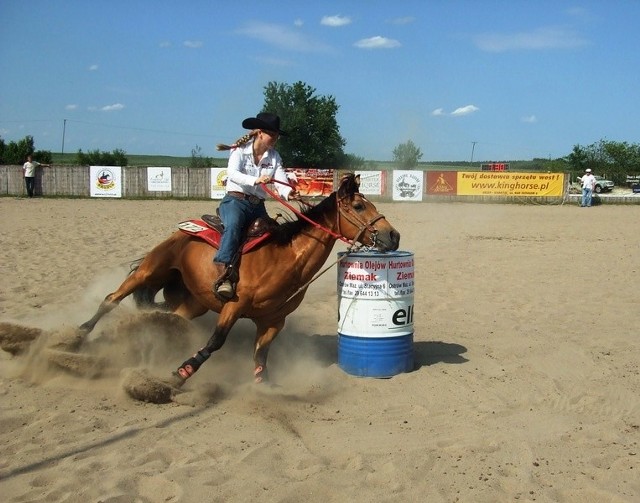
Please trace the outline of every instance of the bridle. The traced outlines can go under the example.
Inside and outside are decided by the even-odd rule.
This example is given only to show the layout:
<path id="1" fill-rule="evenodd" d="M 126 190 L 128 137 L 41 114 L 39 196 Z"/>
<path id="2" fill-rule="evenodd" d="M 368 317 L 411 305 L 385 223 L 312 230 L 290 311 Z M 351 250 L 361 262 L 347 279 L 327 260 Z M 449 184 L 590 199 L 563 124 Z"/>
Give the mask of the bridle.
<path id="1" fill-rule="evenodd" d="M 290 204 L 269 188 L 265 184 L 261 184 L 262 188 L 272 197 L 288 209 L 317 228 L 322 230 L 334 238 L 342 241 L 350 245 L 350 250 L 356 246 L 366 231 L 370 233 L 372 242 L 368 247 L 375 247 L 377 239 L 378 231 L 373 225 L 378 221 L 385 218 L 384 214 L 377 213 L 372 219 L 367 222 L 359 217 L 353 210 L 347 200 L 349 196 L 338 197 L 336 192 L 336 223 L 337 233 L 312 220 Z M 346 238 L 342 232 L 340 222 L 341 216 L 359 230 L 353 239 Z M 275 179 L 271 181 L 278 183 L 294 188 L 292 185 Z M 359 192 L 354 195 L 360 196 L 365 202 L 369 202 L 364 195 Z M 311 206 L 310 204 L 300 200 L 301 203 Z"/>
<path id="2" fill-rule="evenodd" d="M 336 233 L 331 230 L 312 220 L 290 204 L 269 188 L 265 184 L 261 184 L 262 188 L 272 197 L 299 217 L 305 220 L 315 227 L 322 230 L 331 236 L 348 244 L 349 248 L 346 254 L 338 256 L 336 260 L 317 273 L 314 277 L 301 286 L 280 305 L 283 306 L 305 289 L 313 282 L 337 263 L 342 260 L 350 253 L 356 251 L 357 244 L 365 231 L 370 231 L 372 243 L 369 247 L 375 247 L 378 231 L 373 225 L 377 221 L 386 217 L 378 212 L 370 221 L 366 222 L 357 215 L 353 211 L 347 200 L 348 196 L 338 197 L 337 192 L 335 197 L 336 201 L 336 226 L 339 232 Z M 357 228 L 358 232 L 353 240 L 347 238 L 341 233 L 340 220 L 341 216 L 342 217 Z M 275 179 L 271 182 L 276 182 L 294 188 L 292 185 Z M 364 195 L 357 193 L 364 201 L 368 202 Z M 299 202 L 311 206 L 310 204 L 304 201 Z"/>
<path id="3" fill-rule="evenodd" d="M 362 219 L 355 213 L 347 200 L 348 196 L 343 196 L 342 198 L 338 198 L 336 193 L 336 202 L 337 206 L 336 219 L 336 226 L 338 230 L 338 234 L 345 239 L 340 227 L 340 217 L 342 217 L 359 230 L 351 242 L 353 244 L 359 242 L 363 234 L 367 231 L 371 234 L 371 246 L 375 247 L 378 233 L 378 230 L 373 225 L 379 220 L 385 218 L 383 214 L 377 213 L 372 219 L 367 222 Z M 363 194 L 357 193 L 356 195 L 362 198 L 365 202 L 369 202 Z"/>

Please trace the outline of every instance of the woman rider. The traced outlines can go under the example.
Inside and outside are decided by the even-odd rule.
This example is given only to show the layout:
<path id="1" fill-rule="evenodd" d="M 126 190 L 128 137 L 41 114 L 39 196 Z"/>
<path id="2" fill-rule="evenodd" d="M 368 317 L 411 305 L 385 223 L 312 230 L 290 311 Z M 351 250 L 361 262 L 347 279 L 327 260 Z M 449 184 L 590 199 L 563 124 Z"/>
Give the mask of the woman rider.
<path id="1" fill-rule="evenodd" d="M 264 202 L 267 195 L 261 184 L 268 184 L 274 179 L 284 183 L 276 183 L 275 187 L 282 198 L 291 200 L 297 198 L 297 192 L 289 185 L 280 155 L 274 147 L 280 135 L 287 136 L 280 128 L 280 117 L 271 113 L 263 112 L 242 121 L 242 128 L 253 130 L 232 145 L 218 145 L 218 150 L 231 150 L 227 170 L 226 193 L 220 204 L 218 212 L 224 226 L 219 248 L 213 260 L 221 274 L 213 287 L 214 293 L 223 300 L 230 300 L 235 294 L 235 284 L 238 278 L 236 269 L 241 245 L 247 228 L 256 218 L 268 216 Z"/>

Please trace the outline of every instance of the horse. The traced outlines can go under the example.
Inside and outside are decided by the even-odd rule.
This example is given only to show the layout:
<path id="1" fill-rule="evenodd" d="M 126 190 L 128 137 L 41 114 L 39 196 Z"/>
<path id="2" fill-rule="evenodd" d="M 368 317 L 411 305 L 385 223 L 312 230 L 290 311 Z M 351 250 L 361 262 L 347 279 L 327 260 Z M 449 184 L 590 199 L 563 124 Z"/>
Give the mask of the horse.
<path id="1" fill-rule="evenodd" d="M 338 238 L 382 252 L 398 250 L 400 234 L 359 190 L 359 176 L 348 174 L 343 176 L 336 190 L 317 204 L 304 209 L 297 219 L 292 217 L 270 229 L 269 238 L 241 256 L 239 264 L 239 278 L 234 298 L 226 302 L 215 295 L 211 287 L 219 274 L 212 261 L 215 250 L 211 245 L 195 236 L 178 230 L 148 253 L 115 291 L 107 295 L 92 318 L 80 326 L 79 330 L 85 335 L 91 332 L 101 318 L 116 307 L 123 299 L 132 294 L 138 306 L 159 306 L 154 300 L 157 293 L 163 291 L 165 309 L 189 321 L 210 311 L 219 313 L 213 333 L 207 343 L 175 371 L 167 382 L 175 389 L 179 389 L 213 353 L 222 347 L 232 327 L 239 318 L 250 318 L 257 327 L 253 354 L 255 383 L 267 381 L 267 357 L 270 345 L 284 326 L 286 317 L 299 307 L 310 283 L 327 260 Z"/>

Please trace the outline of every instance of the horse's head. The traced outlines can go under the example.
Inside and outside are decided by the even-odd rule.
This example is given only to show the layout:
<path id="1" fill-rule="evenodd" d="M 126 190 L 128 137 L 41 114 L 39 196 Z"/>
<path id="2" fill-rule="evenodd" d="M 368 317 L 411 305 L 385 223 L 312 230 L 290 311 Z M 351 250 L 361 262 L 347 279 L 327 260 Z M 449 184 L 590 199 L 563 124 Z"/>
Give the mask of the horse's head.
<path id="1" fill-rule="evenodd" d="M 400 234 L 386 219 L 383 215 L 379 213 L 374 204 L 367 200 L 363 194 L 359 193 L 360 176 L 350 173 L 342 176 L 336 195 L 338 211 L 337 217 L 338 221 L 338 230 L 340 234 L 350 240 L 359 242 L 383 252 L 397 250 L 399 246 Z"/>

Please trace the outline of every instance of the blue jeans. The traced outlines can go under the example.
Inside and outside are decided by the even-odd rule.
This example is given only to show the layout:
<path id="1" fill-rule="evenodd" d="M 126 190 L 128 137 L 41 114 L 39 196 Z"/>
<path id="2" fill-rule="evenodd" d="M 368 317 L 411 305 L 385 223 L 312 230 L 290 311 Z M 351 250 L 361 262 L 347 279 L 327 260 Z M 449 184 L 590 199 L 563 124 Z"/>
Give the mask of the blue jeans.
<path id="1" fill-rule="evenodd" d="M 224 230 L 221 239 L 219 248 L 213 260 L 227 265 L 231 264 L 243 241 L 245 232 L 249 226 L 257 217 L 268 216 L 264 203 L 253 204 L 247 200 L 237 198 L 226 194 L 219 205 L 219 215 L 224 226 Z"/>
<path id="2" fill-rule="evenodd" d="M 588 188 L 583 188 L 582 191 L 582 197 L 581 206 L 591 206 L 592 204 L 592 189 Z"/>

